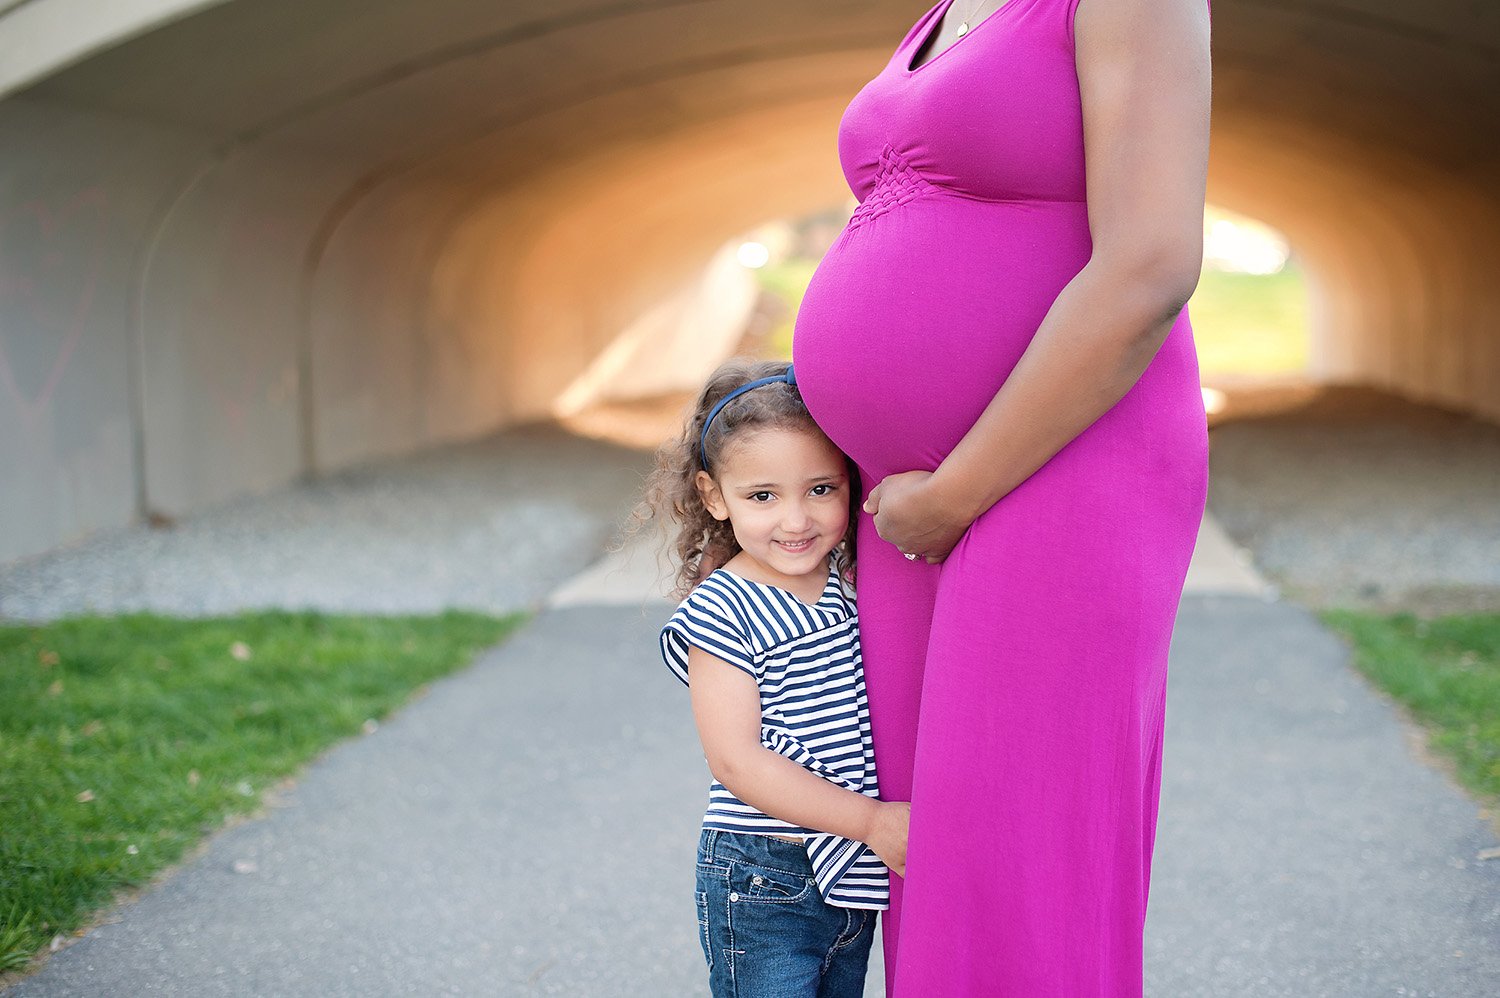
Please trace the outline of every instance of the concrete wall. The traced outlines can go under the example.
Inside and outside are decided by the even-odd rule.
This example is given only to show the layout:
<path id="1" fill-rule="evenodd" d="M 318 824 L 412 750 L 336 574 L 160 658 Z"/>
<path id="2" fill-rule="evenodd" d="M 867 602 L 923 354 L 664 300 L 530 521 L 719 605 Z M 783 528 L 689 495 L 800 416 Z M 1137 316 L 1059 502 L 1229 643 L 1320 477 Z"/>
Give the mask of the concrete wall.
<path id="1" fill-rule="evenodd" d="M 0 133 L 0 560 L 24 556 L 152 512 L 180 515 L 235 495 L 583 404 L 596 395 L 692 383 L 724 350 L 747 287 L 716 254 L 725 241 L 767 219 L 837 204 L 847 197 L 834 152 L 839 112 L 927 5 L 923 0 L 760 0 L 425 0 L 263 0 L 216 3 L 116 0 L 81 18 L 77 0 L 0 3 Z M 1316 369 L 1327 378 L 1367 381 L 1500 418 L 1500 352 L 1494 278 L 1500 202 L 1493 124 L 1500 99 L 1500 7 L 1440 0 L 1412 9 L 1389 0 L 1220 0 L 1215 5 L 1216 104 L 1211 198 L 1286 230 L 1316 279 Z"/>
<path id="2" fill-rule="evenodd" d="M 142 488 L 136 455 L 143 432 L 138 311 L 142 272 L 150 237 L 164 206 L 187 178 L 185 163 L 203 146 L 202 140 L 174 129 L 27 102 L 9 101 L 0 106 L 0 367 L 0 557 L 39 551 L 95 528 L 128 522 L 139 513 Z"/>
<path id="3" fill-rule="evenodd" d="M 307 476 L 568 409 L 630 386 L 650 392 L 692 385 L 731 345 L 751 304 L 749 277 L 715 256 L 728 239 L 770 218 L 811 210 L 845 196 L 832 141 L 848 85 L 876 56 L 861 46 L 808 55 L 790 17 L 763 52 L 743 52 L 744 35 L 696 20 L 697 42 L 719 53 L 651 49 L 674 28 L 674 5 L 567 11 L 556 4 L 451 4 L 446 20 L 412 3 L 218 5 L 91 58 L 0 103 L 0 467 L 0 560 L 21 557 L 154 512 L 172 516 Z"/>

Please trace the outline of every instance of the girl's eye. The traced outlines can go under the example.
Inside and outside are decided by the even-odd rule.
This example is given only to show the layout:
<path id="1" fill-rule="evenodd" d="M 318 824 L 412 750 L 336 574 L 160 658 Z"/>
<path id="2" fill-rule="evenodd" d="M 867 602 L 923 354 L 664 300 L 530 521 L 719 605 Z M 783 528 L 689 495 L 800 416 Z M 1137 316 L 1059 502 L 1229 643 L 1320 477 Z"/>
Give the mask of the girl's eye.
<path id="1" fill-rule="evenodd" d="M 837 490 L 837 484 L 833 483 L 824 483 L 813 487 L 809 492 L 815 496 L 823 496 L 831 494 Z"/>
<path id="2" fill-rule="evenodd" d="M 775 496 L 770 492 L 763 491 L 751 494 L 749 498 L 754 502 L 760 503 L 763 502 L 768 502 Z"/>

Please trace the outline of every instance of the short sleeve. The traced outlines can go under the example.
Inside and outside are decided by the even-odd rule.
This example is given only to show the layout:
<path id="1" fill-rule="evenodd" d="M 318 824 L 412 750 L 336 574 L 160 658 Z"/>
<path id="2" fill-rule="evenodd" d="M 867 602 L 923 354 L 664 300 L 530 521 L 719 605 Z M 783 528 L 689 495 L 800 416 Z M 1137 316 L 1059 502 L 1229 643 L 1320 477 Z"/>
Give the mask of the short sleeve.
<path id="1" fill-rule="evenodd" d="M 760 671 L 756 663 L 756 655 L 746 634 L 744 626 L 734 613 L 700 587 L 682 603 L 662 630 L 660 639 L 663 658 L 670 671 L 685 685 L 689 683 L 688 660 L 690 648 L 695 646 L 744 671 L 759 682 Z"/>

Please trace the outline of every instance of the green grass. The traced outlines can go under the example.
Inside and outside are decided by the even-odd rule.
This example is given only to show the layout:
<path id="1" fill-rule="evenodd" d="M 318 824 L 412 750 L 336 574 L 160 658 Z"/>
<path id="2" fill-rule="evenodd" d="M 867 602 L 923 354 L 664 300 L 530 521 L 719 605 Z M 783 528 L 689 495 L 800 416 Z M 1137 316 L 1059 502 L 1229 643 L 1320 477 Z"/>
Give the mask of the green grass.
<path id="1" fill-rule="evenodd" d="M 479 650 L 500 640 L 523 619 L 454 612 L 432 617 L 363 618 L 268 611 L 230 618 L 179 620 L 143 614 L 112 618 L 80 617 L 41 626 L 0 626 L 0 971 L 21 968 L 54 934 L 72 931 L 121 890 L 143 884 L 231 816 L 255 810 L 264 789 L 298 769 L 335 741 L 358 733 L 405 701 L 416 687 L 468 663 Z"/>
<path id="2" fill-rule="evenodd" d="M 1459 781 L 1486 804 L 1500 803 L 1500 614 L 1456 615 L 1426 620 L 1407 614 L 1382 616 L 1347 610 L 1322 611 L 1324 622 L 1351 640 L 1356 664 L 1373 682 L 1407 707 L 1414 719 L 1428 730 L 1430 747 L 1453 761 Z"/>
<path id="3" fill-rule="evenodd" d="M 1189 307 L 1202 377 L 1206 380 L 1221 375 L 1270 375 L 1291 374 L 1304 370 L 1308 362 L 1307 292 L 1301 270 L 1290 264 L 1279 273 L 1265 276 L 1225 272 L 1205 267 Z"/>

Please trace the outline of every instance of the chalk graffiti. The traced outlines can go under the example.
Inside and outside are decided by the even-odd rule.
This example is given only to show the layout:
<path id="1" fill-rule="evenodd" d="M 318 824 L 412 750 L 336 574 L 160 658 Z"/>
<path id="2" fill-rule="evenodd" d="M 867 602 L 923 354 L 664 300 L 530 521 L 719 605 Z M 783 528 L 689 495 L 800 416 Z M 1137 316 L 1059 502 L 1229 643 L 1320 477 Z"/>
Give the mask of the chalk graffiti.
<path id="1" fill-rule="evenodd" d="M 0 218 L 0 383 L 28 431 L 51 404 L 83 336 L 92 309 L 100 273 L 108 202 L 103 188 L 93 187 L 78 192 L 60 206 L 40 199 L 24 202 Z"/>

